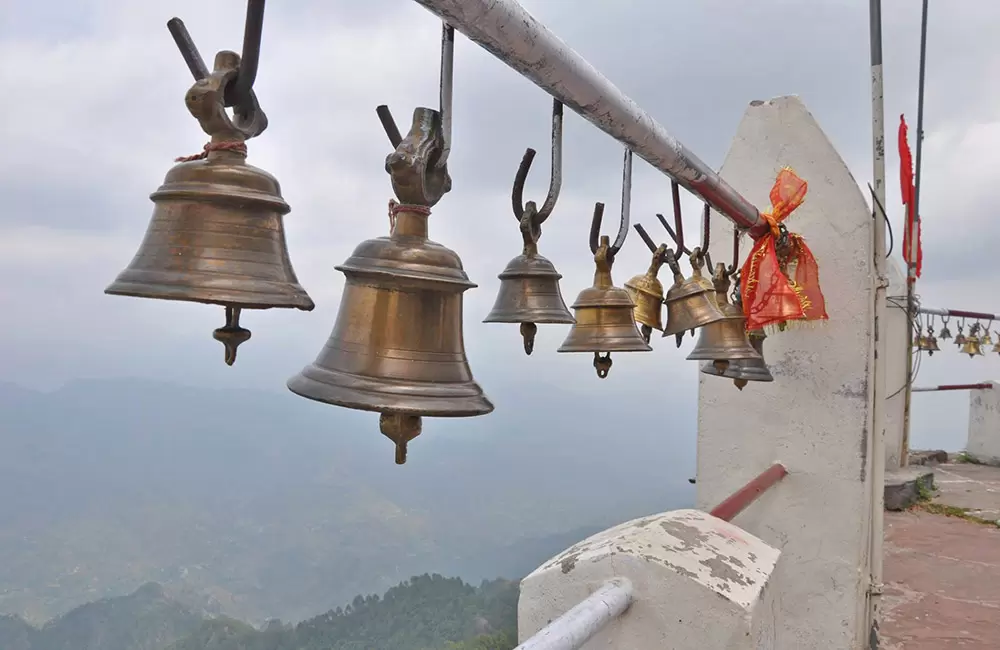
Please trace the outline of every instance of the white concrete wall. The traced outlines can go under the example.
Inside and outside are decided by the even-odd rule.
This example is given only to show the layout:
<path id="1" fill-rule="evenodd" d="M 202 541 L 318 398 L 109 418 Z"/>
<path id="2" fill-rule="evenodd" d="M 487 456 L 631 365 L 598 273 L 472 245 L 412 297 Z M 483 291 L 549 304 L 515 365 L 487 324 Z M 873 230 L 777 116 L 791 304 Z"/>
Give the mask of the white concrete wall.
<path id="1" fill-rule="evenodd" d="M 770 650 L 783 647 L 774 643 L 776 602 L 784 596 L 772 589 L 769 583 L 780 556 L 780 551 L 733 525 L 696 510 L 680 510 L 636 519 L 592 536 L 551 559 L 522 581 L 518 611 L 519 642 L 523 642 L 589 596 L 612 578 L 627 578 L 633 585 L 633 604 L 621 617 L 609 624 L 582 647 L 586 649 L 649 650 Z"/>
<path id="2" fill-rule="evenodd" d="M 887 295 L 886 316 L 886 388 L 885 427 L 886 469 L 892 471 L 900 468 L 903 431 L 906 373 L 907 338 L 910 334 L 905 310 L 905 297 L 906 291 L 905 276 L 901 267 L 894 259 L 888 259 L 887 270 L 890 283 Z M 892 300 L 901 296 L 901 300 Z M 895 304 L 904 305 L 896 308 Z"/>
<path id="3" fill-rule="evenodd" d="M 872 487 L 869 457 L 873 379 L 871 375 L 874 345 L 874 297 L 871 213 L 859 186 L 808 110 L 796 97 L 786 97 L 749 105 L 720 173 L 733 187 L 762 209 L 770 207 L 768 195 L 779 169 L 787 165 L 810 184 L 806 200 L 786 222 L 791 231 L 802 233 L 816 256 L 830 320 L 823 324 L 775 333 L 764 342 L 764 355 L 774 377 L 774 383 L 751 383 L 741 392 L 725 379 L 703 375 L 699 376 L 697 506 L 706 511 L 777 460 L 787 467 L 789 475 L 734 520 L 740 526 L 783 552 L 771 588 L 777 589 L 775 647 L 790 650 L 845 650 L 866 647 Z M 731 225 L 720 216 L 713 219 L 713 257 L 722 261 L 731 255 Z M 749 252 L 749 240 L 743 242 L 742 256 Z"/>
<path id="4" fill-rule="evenodd" d="M 1000 465 L 1000 382 L 991 381 L 993 389 L 982 389 L 970 391 L 970 408 L 968 438 L 966 449 L 966 453 L 978 462 L 994 465 Z"/>

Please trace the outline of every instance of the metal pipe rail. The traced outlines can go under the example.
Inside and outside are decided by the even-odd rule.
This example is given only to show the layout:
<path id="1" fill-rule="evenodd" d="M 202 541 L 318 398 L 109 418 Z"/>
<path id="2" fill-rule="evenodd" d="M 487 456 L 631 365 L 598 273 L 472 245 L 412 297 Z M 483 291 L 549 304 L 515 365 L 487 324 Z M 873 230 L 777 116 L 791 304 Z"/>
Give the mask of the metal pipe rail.
<path id="1" fill-rule="evenodd" d="M 949 317 L 968 318 L 986 320 L 995 320 L 1000 322 L 1000 317 L 989 313 L 977 312 L 961 310 L 941 309 L 921 307 L 917 307 L 917 312 L 921 314 L 935 315 L 940 316 Z"/>
<path id="2" fill-rule="evenodd" d="M 968 390 L 992 389 L 993 385 L 989 383 L 978 383 L 974 384 L 940 385 L 936 386 L 916 387 L 911 388 L 911 392 L 930 392 L 945 391 Z"/>
<path id="3" fill-rule="evenodd" d="M 628 147 L 637 155 L 690 191 L 756 238 L 766 233 L 769 227 L 756 208 L 590 64 L 532 16 L 516 0 L 414 0 L 609 135 Z"/>
<path id="4" fill-rule="evenodd" d="M 585 599 L 524 642 L 516 647 L 515 650 L 578 650 L 609 623 L 623 614 L 631 605 L 633 598 L 633 590 L 631 582 L 624 578 L 616 578 L 609 581 Z"/>
<path id="5" fill-rule="evenodd" d="M 711 515 L 726 521 L 730 521 L 737 515 L 759 498 L 762 494 L 772 487 L 787 475 L 787 470 L 782 464 L 776 463 L 770 467 L 734 493 L 710 511 Z"/>

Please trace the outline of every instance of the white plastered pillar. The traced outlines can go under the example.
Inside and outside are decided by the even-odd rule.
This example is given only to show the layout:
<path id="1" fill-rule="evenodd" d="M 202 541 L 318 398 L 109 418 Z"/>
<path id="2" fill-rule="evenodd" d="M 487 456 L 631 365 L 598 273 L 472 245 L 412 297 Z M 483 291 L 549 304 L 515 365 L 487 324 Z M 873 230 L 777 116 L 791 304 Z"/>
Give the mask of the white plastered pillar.
<path id="1" fill-rule="evenodd" d="M 855 179 L 803 103 L 794 96 L 750 103 L 720 172 L 733 187 L 763 210 L 770 207 L 769 193 L 779 170 L 788 165 L 809 184 L 805 202 L 785 221 L 790 231 L 802 234 L 818 260 L 829 322 L 771 334 L 763 346 L 774 383 L 750 383 L 741 393 L 730 380 L 699 374 L 697 507 L 709 509 L 776 461 L 784 463 L 790 474 L 735 519 L 735 523 L 783 552 L 771 586 L 777 591 L 775 647 L 802 650 L 856 649 L 866 647 L 872 491 L 869 455 L 871 449 L 874 333 L 874 296 L 871 211 Z M 732 227 L 724 218 L 713 218 L 712 253 L 717 262 L 731 257 Z M 751 242 L 744 237 L 740 257 L 747 255 Z"/>
<path id="2" fill-rule="evenodd" d="M 982 463 L 1000 466 L 1000 382 L 991 381 L 992 389 L 979 389 L 970 391 L 970 405 L 968 439 L 966 449 L 966 453 L 976 461 Z"/>
<path id="3" fill-rule="evenodd" d="M 887 263 L 889 282 L 885 315 L 886 322 L 886 369 L 885 448 L 886 470 L 892 471 L 900 468 L 903 433 L 905 397 L 907 339 L 910 335 L 908 322 L 905 309 L 905 296 L 906 292 L 905 277 L 899 264 L 891 258 Z"/>

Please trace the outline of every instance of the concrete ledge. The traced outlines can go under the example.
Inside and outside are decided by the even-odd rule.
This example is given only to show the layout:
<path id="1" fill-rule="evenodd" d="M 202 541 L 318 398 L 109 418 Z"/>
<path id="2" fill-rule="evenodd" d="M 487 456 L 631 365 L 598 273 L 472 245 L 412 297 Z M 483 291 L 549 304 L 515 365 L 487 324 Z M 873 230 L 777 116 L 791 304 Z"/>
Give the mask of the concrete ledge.
<path id="1" fill-rule="evenodd" d="M 934 488 L 934 470 L 919 466 L 911 467 L 885 473 L 884 506 L 886 510 L 895 511 L 904 510 L 921 500 L 921 495 L 930 493 Z"/>

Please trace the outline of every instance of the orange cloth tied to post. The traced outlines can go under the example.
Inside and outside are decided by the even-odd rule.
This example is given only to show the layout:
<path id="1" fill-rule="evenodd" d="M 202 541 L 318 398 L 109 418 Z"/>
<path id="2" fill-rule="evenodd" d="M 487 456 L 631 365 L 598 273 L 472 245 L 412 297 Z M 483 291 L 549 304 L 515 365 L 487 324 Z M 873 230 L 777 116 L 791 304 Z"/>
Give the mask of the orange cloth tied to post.
<path id="1" fill-rule="evenodd" d="M 826 320 L 828 316 L 825 310 L 825 300 L 820 287 L 818 263 L 801 235 L 789 232 L 787 236 L 787 248 L 780 257 L 777 247 L 781 232 L 778 226 L 804 201 L 808 184 L 787 167 L 780 171 L 770 193 L 772 210 L 761 215 L 770 225 L 770 232 L 756 241 L 741 270 L 741 296 L 747 331 L 775 327 L 783 328 L 788 322 Z"/>

